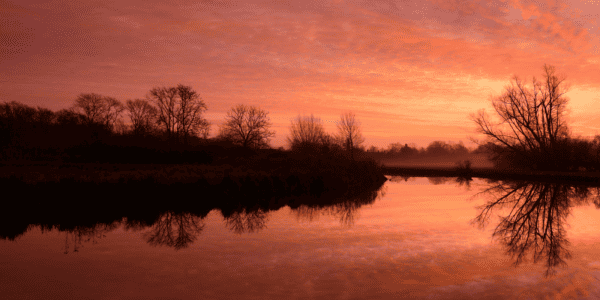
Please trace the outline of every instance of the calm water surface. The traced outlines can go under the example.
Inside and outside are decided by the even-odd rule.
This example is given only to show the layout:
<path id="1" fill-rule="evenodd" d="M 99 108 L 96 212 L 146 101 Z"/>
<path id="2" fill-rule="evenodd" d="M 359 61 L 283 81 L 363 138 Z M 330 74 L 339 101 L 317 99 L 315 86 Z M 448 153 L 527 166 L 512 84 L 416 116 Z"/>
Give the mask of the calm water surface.
<path id="1" fill-rule="evenodd" d="M 151 226 L 137 225 L 123 221 L 62 231 L 57 229 L 45 230 L 33 225 L 14 240 L 0 239 L 0 298 L 7 299 L 270 299 L 533 299 L 600 299 L 600 212 L 594 203 L 600 203 L 596 189 L 543 184 L 497 185 L 474 179 L 469 186 L 450 180 L 419 178 L 405 179 L 395 178 L 383 186 L 377 199 L 366 204 L 347 203 L 318 209 L 302 206 L 296 209 L 285 207 L 276 211 L 235 212 L 226 219 L 215 209 L 204 218 L 188 214 L 167 213 Z"/>

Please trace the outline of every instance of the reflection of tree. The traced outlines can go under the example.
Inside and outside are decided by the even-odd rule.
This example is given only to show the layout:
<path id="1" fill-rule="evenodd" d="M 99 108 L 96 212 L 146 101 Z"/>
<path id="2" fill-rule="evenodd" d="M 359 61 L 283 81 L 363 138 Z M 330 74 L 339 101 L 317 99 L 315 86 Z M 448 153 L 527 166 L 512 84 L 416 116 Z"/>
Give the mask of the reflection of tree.
<path id="1" fill-rule="evenodd" d="M 168 211 L 161 215 L 152 226 L 151 230 L 144 235 L 149 244 L 154 246 L 163 245 L 174 248 L 177 250 L 188 247 L 192 243 L 194 242 L 198 234 L 200 234 L 204 227 L 201 217 L 196 216 L 190 213 L 176 213 Z"/>
<path id="2" fill-rule="evenodd" d="M 230 229 L 236 233 L 240 234 L 246 232 L 252 232 L 259 231 L 265 228 L 266 224 L 267 212 L 259 208 L 251 210 L 242 209 L 244 210 L 235 211 L 224 218 L 227 225 Z"/>
<path id="3" fill-rule="evenodd" d="M 496 227 L 493 234 L 506 248 L 507 253 L 514 259 L 515 266 L 521 263 L 532 253 L 534 263 L 545 259 L 547 268 L 546 275 L 552 274 L 557 266 L 565 265 L 565 259 L 571 258 L 567 248 L 568 242 L 566 238 L 564 226 L 565 220 L 569 213 L 570 207 L 576 204 L 581 204 L 591 198 L 593 191 L 586 187 L 575 187 L 563 184 L 539 183 L 523 183 L 497 184 L 484 192 L 494 195 L 494 199 L 479 208 L 480 212 L 473 222 L 478 224 L 482 227 L 487 224 L 494 210 L 503 209 L 509 209 L 508 215 L 500 218 L 500 222 Z M 593 201 L 596 203 L 598 198 L 594 197 Z"/>
<path id="4" fill-rule="evenodd" d="M 467 190 L 470 190 L 473 179 L 470 177 L 456 177 L 455 181 L 460 187 L 464 185 Z"/>
<path id="5" fill-rule="evenodd" d="M 320 214 L 329 215 L 337 217 L 341 224 L 349 226 L 353 225 L 358 215 L 359 210 L 362 206 L 373 203 L 377 199 L 385 195 L 386 190 L 383 188 L 379 190 L 368 192 L 345 199 L 344 200 L 327 205 L 302 205 L 295 209 L 298 219 L 304 219 L 310 221 L 316 220 Z"/>
<path id="6" fill-rule="evenodd" d="M 398 175 L 394 176 L 390 176 L 392 177 L 389 179 L 391 182 L 400 182 L 400 183 L 404 181 L 405 182 L 409 181 L 409 179 L 411 180 L 415 180 L 416 177 L 409 176 L 403 175 Z"/>
<path id="7" fill-rule="evenodd" d="M 363 203 L 358 202 L 349 200 L 351 201 L 345 201 L 334 205 L 330 207 L 330 211 L 332 215 L 337 216 L 339 219 L 341 224 L 349 226 L 353 225 L 356 219 L 358 214 L 359 208 L 363 206 Z"/>
<path id="8" fill-rule="evenodd" d="M 105 234 L 115 229 L 118 225 L 118 223 L 114 223 L 110 224 L 95 224 L 93 227 L 77 226 L 71 229 L 65 229 L 65 244 L 64 253 L 67 254 L 70 252 L 78 252 L 83 245 L 83 243 L 91 242 L 95 244 L 97 240 L 106 236 Z M 46 228 L 42 227 L 42 231 L 48 230 L 52 228 Z"/>
<path id="9" fill-rule="evenodd" d="M 436 185 L 444 184 L 448 182 L 453 178 L 449 177 L 427 177 L 428 180 L 431 184 Z"/>

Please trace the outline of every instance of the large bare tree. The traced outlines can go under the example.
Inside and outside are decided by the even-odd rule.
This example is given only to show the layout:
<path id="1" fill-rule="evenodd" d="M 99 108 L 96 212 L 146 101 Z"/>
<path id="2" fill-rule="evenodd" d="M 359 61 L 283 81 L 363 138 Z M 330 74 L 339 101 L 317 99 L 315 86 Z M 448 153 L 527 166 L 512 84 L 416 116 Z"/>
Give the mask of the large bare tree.
<path id="1" fill-rule="evenodd" d="M 364 141 L 361 131 L 361 126 L 360 122 L 355 117 L 354 113 L 349 112 L 342 115 L 340 121 L 337 125 L 338 129 L 338 135 L 337 137 L 340 145 L 350 153 L 352 159 L 354 159 L 354 150 L 361 145 Z"/>
<path id="2" fill-rule="evenodd" d="M 147 98 L 155 104 L 157 108 L 157 124 L 162 127 L 170 139 L 174 137 L 176 133 L 177 102 L 177 91 L 175 87 L 155 87 L 148 92 Z"/>
<path id="3" fill-rule="evenodd" d="M 153 106 L 147 100 L 143 99 L 137 99 L 133 100 L 126 100 L 126 108 L 128 112 L 132 127 L 134 133 L 140 135 L 146 134 L 151 132 L 155 126 L 157 115 L 157 109 Z"/>
<path id="4" fill-rule="evenodd" d="M 198 136 L 202 135 L 205 139 L 208 134 L 209 123 L 203 116 L 203 114 L 207 109 L 206 105 L 197 92 L 193 90 L 190 86 L 185 86 L 180 84 L 176 87 L 179 98 L 179 107 L 176 115 L 178 135 L 186 141 L 189 136 Z"/>
<path id="5" fill-rule="evenodd" d="M 492 105 L 499 121 L 494 121 L 482 110 L 472 117 L 477 126 L 478 131 L 486 136 L 486 143 L 492 146 L 493 159 L 497 163 L 508 162 L 514 166 L 525 166 L 538 169 L 558 168 L 563 143 L 568 137 L 568 129 L 565 119 L 566 108 L 568 100 L 564 95 L 568 88 L 564 85 L 565 78 L 557 75 L 554 66 L 544 65 L 544 77 L 541 82 L 534 78 L 529 86 L 514 75 L 510 86 L 505 87 L 505 92 L 501 95 L 491 99 Z"/>
<path id="6" fill-rule="evenodd" d="M 327 145 L 331 142 L 331 138 L 325 131 L 321 119 L 317 117 L 315 117 L 311 114 L 310 116 L 298 116 L 293 120 L 291 121 L 290 134 L 287 139 L 291 149 L 296 149 L 308 147 L 309 148 L 319 148 Z"/>
<path id="7" fill-rule="evenodd" d="M 263 148 L 268 147 L 270 138 L 274 136 L 274 132 L 270 130 L 271 123 L 267 112 L 257 107 L 240 104 L 234 107 L 227 113 L 225 122 L 220 128 L 220 137 L 231 141 L 244 147 L 253 148 Z"/>
<path id="8" fill-rule="evenodd" d="M 87 93 L 89 94 L 81 93 L 76 99 L 72 109 L 83 116 L 85 124 L 102 124 L 112 129 L 115 125 L 120 115 L 124 111 L 124 106 L 119 101 L 112 97 L 108 97 L 93 93 Z"/>
<path id="9" fill-rule="evenodd" d="M 149 92 L 147 97 L 157 106 L 157 122 L 165 131 L 168 137 L 186 141 L 189 136 L 200 136 L 207 137 L 210 124 L 202 115 L 207 109 L 206 105 L 198 93 L 189 86 L 179 84 L 177 87 L 155 87 Z"/>

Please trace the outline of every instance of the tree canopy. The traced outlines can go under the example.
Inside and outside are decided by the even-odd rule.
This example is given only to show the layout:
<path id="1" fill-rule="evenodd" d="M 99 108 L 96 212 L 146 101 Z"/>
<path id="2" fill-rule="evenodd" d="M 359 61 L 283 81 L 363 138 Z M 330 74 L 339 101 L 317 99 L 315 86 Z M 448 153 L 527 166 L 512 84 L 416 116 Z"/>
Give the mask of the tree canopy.
<path id="1" fill-rule="evenodd" d="M 568 128 L 565 120 L 566 106 L 569 100 L 564 96 L 568 89 L 565 85 L 565 78 L 557 75 L 554 66 L 544 65 L 544 77 L 541 82 L 534 78 L 529 86 L 515 75 L 510 86 L 505 87 L 504 93 L 491 99 L 495 114 L 500 121 L 493 121 L 487 113 L 483 110 L 472 116 L 479 132 L 486 136 L 485 142 L 490 144 L 493 155 L 492 159 L 497 163 L 508 162 L 513 167 L 520 166 L 538 169 L 559 169 L 561 153 L 564 149 L 562 145 L 568 138 Z"/>
<path id="2" fill-rule="evenodd" d="M 239 104 L 228 111 L 225 119 L 225 123 L 221 126 L 219 136 L 224 139 L 229 140 L 241 146 L 249 148 L 265 148 L 269 147 L 269 139 L 274 136 L 275 132 L 270 130 L 271 124 L 270 119 L 267 112 L 255 106 L 248 106 L 243 104 Z"/>

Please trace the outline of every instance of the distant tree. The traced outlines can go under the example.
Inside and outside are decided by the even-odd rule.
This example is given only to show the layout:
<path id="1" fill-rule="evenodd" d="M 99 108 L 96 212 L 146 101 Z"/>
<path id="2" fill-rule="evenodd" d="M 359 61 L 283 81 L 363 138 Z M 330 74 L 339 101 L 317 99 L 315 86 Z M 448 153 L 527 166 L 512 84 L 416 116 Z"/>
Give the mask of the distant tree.
<path id="1" fill-rule="evenodd" d="M 320 149 L 327 146 L 330 141 L 330 139 L 326 132 L 325 132 L 320 118 L 315 117 L 311 114 L 310 116 L 298 116 L 293 120 L 291 121 L 290 134 L 287 139 L 291 149 L 302 149 L 306 148 L 315 149 Z"/>
<path id="2" fill-rule="evenodd" d="M 419 153 L 419 151 L 416 146 L 415 144 L 408 145 L 406 142 L 405 145 L 400 149 L 400 153 L 403 155 L 415 155 Z"/>
<path id="3" fill-rule="evenodd" d="M 57 111 L 55 115 L 56 115 L 56 123 L 61 126 L 66 127 L 80 125 L 84 124 L 84 116 L 71 110 L 67 109 L 62 109 L 58 111 Z"/>
<path id="4" fill-rule="evenodd" d="M 116 99 L 112 97 L 106 97 L 104 99 L 106 107 L 104 123 L 107 126 L 112 129 L 114 129 L 120 119 L 120 116 L 125 109 L 124 105 Z"/>
<path id="5" fill-rule="evenodd" d="M 353 113 L 349 112 L 342 115 L 340 121 L 337 126 L 338 128 L 338 140 L 341 146 L 349 152 L 352 159 L 354 159 L 354 153 L 355 149 L 359 147 L 364 141 L 364 139 L 361 132 L 360 123 L 355 117 Z"/>
<path id="6" fill-rule="evenodd" d="M 84 122 L 89 125 L 94 124 L 100 124 L 112 129 L 124 109 L 124 107 L 119 101 L 112 97 L 108 97 L 93 93 L 86 94 L 82 93 L 77 97 L 73 106 L 72 107 L 73 111 L 83 116 Z"/>
<path id="7" fill-rule="evenodd" d="M 203 114 L 207 109 L 206 105 L 197 92 L 193 90 L 190 86 L 186 86 L 179 84 L 176 88 L 179 99 L 179 103 L 178 110 L 176 114 L 177 128 L 178 135 L 186 141 L 189 136 L 197 136 L 202 135 L 206 137 L 210 126 L 209 122 L 203 117 Z"/>
<path id="8" fill-rule="evenodd" d="M 179 84 L 177 87 L 155 87 L 149 92 L 147 97 L 157 106 L 157 122 L 165 131 L 168 137 L 173 139 L 187 141 L 189 136 L 200 136 L 207 137 L 210 127 L 210 123 L 202 116 L 207 108 L 205 103 L 191 87 Z"/>
<path id="9" fill-rule="evenodd" d="M 388 145 L 388 147 L 387 152 L 391 154 L 396 154 L 401 153 L 401 150 L 403 146 L 401 143 L 397 142 L 396 143 L 392 143 Z"/>
<path id="10" fill-rule="evenodd" d="M 464 155 L 469 153 L 470 152 L 468 148 L 466 147 L 462 141 L 460 141 L 456 144 L 451 144 L 451 150 L 454 155 Z"/>
<path id="11" fill-rule="evenodd" d="M 372 145 L 368 148 L 367 148 L 366 152 L 372 153 L 376 153 L 380 151 L 379 150 L 376 146 Z"/>
<path id="12" fill-rule="evenodd" d="M 486 142 L 491 142 L 493 146 L 490 150 L 494 153 L 492 158 L 497 164 L 502 161 L 507 162 L 513 167 L 520 166 L 536 169 L 562 169 L 560 145 L 568 136 L 568 129 L 565 118 L 566 108 L 568 99 L 564 97 L 567 89 L 564 83 L 565 78 L 557 76 L 554 66 L 544 65 L 544 80 L 540 82 L 533 78 L 531 88 L 515 76 L 510 86 L 505 87 L 504 93 L 498 97 L 492 99 L 492 105 L 500 121 L 494 123 L 483 110 L 471 117 L 477 126 L 478 131 L 486 136 Z"/>
<path id="13" fill-rule="evenodd" d="M 147 98 L 153 102 L 157 108 L 157 124 L 162 127 L 166 133 L 170 140 L 173 138 L 176 132 L 177 124 L 177 89 L 174 87 L 155 87 L 148 92 Z"/>
<path id="14" fill-rule="evenodd" d="M 147 134 L 153 131 L 153 129 L 156 123 L 157 113 L 157 109 L 149 103 L 151 102 L 144 99 L 136 99 L 134 100 L 127 100 L 126 105 L 126 109 L 129 115 L 130 120 L 132 125 L 132 130 L 134 134 L 141 135 Z"/>
<path id="15" fill-rule="evenodd" d="M 219 136 L 225 140 L 229 140 L 244 147 L 253 148 L 264 148 L 268 147 L 270 138 L 274 136 L 274 132 L 270 130 L 271 124 L 267 112 L 257 107 L 240 104 L 234 107 L 227 113 L 225 122 L 220 128 Z"/>
<path id="16" fill-rule="evenodd" d="M 6 102 L 0 105 L 0 118 L 4 120 L 9 120 L 14 123 L 15 122 L 33 122 L 35 119 L 37 113 L 35 108 L 26 105 L 15 101 L 10 102 Z"/>
<path id="17" fill-rule="evenodd" d="M 433 141 L 427 146 L 426 151 L 427 154 L 435 156 L 440 155 L 446 155 L 451 153 L 452 151 L 452 146 L 443 141 Z"/>
<path id="18" fill-rule="evenodd" d="M 39 123 L 44 124 L 48 126 L 55 123 L 56 119 L 56 114 L 52 111 L 48 109 L 39 107 L 37 109 L 36 117 L 36 121 Z"/>

